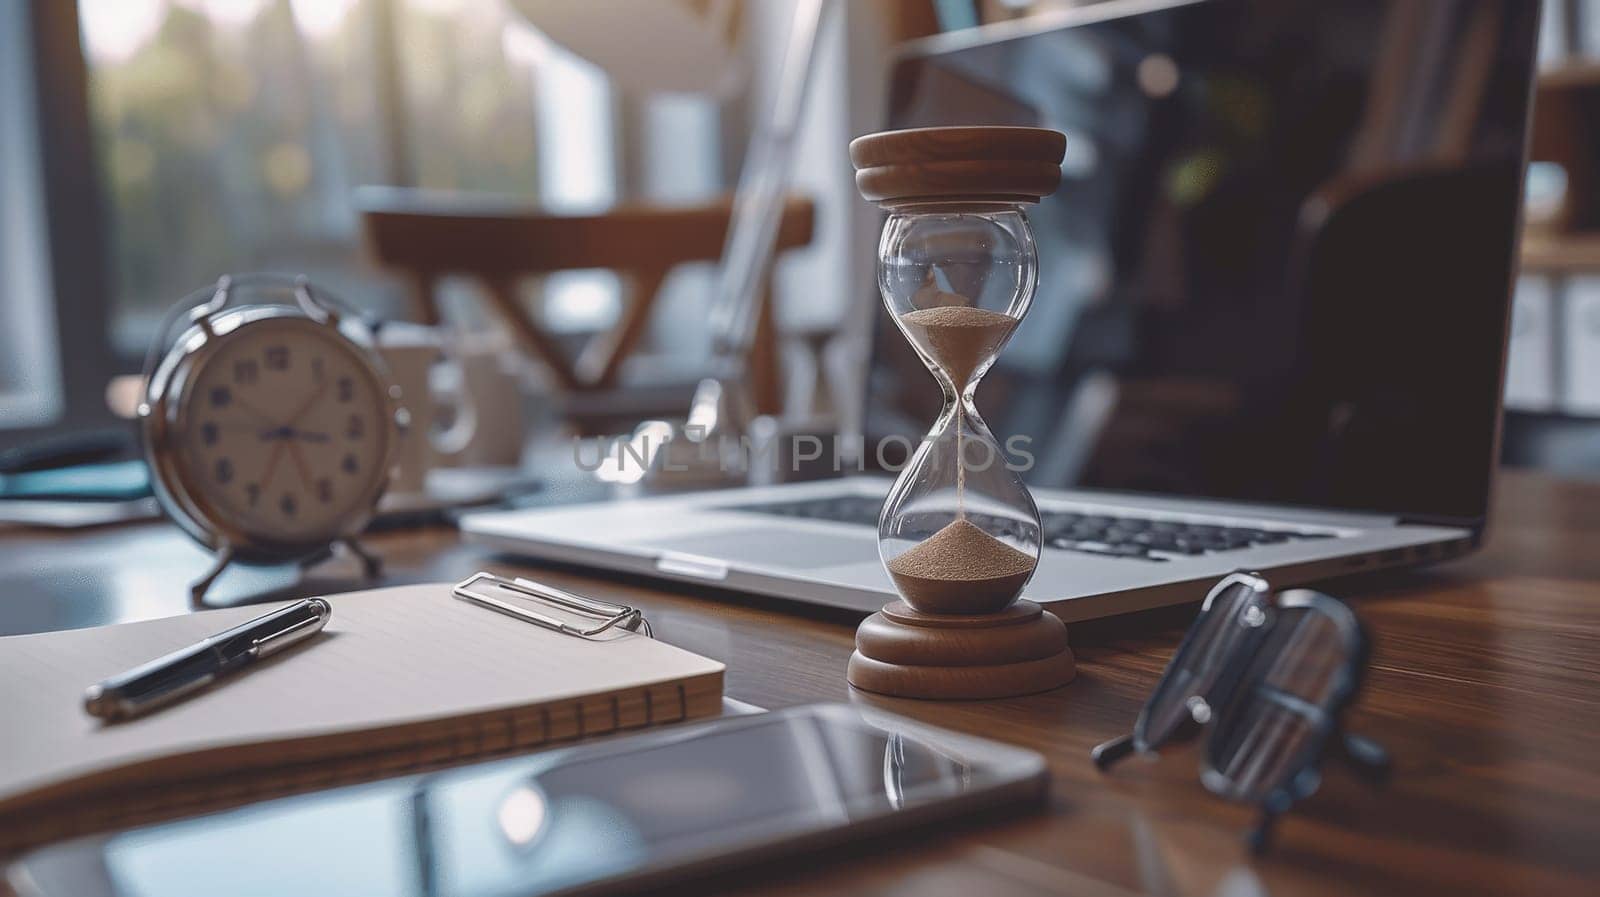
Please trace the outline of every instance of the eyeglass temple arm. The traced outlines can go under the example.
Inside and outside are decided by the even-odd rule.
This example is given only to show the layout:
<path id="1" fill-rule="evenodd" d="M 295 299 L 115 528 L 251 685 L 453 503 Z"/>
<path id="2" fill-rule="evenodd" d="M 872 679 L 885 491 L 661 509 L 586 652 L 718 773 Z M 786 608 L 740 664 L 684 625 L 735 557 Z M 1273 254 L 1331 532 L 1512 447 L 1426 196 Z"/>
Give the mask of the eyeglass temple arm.
<path id="1" fill-rule="evenodd" d="M 1388 750 L 1370 738 L 1346 732 L 1337 741 L 1339 752 L 1361 778 L 1371 783 L 1381 783 L 1387 779 L 1391 770 L 1391 759 Z"/>
<path id="2" fill-rule="evenodd" d="M 1257 825 L 1246 834 L 1245 843 L 1252 854 L 1258 856 L 1264 854 L 1270 846 L 1275 825 L 1278 819 L 1289 807 L 1289 801 L 1281 799 L 1274 799 L 1262 805 Z"/>
<path id="3" fill-rule="evenodd" d="M 1132 753 L 1134 749 L 1134 737 L 1130 734 L 1121 736 L 1101 744 L 1092 749 L 1091 758 L 1098 769 L 1103 772 Z"/>

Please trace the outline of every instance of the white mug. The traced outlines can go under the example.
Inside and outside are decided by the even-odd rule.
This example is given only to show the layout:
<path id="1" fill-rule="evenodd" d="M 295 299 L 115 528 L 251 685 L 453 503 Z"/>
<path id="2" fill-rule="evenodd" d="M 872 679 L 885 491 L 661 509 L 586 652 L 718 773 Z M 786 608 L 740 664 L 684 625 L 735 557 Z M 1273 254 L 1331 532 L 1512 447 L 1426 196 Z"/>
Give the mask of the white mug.
<path id="1" fill-rule="evenodd" d="M 521 360 L 506 333 L 479 332 L 458 335 L 445 348 L 446 358 L 453 362 L 459 381 L 456 391 L 465 394 L 476 419 L 472 431 L 448 447 L 450 463 L 456 466 L 489 467 L 515 466 L 520 463 L 526 436 L 519 364 Z"/>
<path id="2" fill-rule="evenodd" d="M 447 466 L 510 466 L 519 463 L 524 433 L 522 407 L 517 378 L 505 368 L 505 341 L 474 337 L 446 337 L 436 329 L 402 323 L 387 324 L 378 336 L 378 349 L 401 393 L 412 422 L 397 451 L 398 473 L 388 489 L 393 494 L 423 493 L 429 469 Z M 453 417 L 448 427 L 442 427 L 440 421 Z"/>

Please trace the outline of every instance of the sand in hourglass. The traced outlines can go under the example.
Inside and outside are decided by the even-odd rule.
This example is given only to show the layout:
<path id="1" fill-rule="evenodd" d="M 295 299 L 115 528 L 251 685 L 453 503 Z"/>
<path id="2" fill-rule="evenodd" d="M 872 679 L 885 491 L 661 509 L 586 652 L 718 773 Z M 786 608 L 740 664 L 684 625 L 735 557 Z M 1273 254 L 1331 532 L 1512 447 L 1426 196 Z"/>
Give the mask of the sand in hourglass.
<path id="1" fill-rule="evenodd" d="M 935 613 L 986 613 L 1001 610 L 1023 587 L 1035 567 L 1034 557 L 1000 541 L 967 520 L 964 508 L 964 470 L 958 457 L 957 519 L 889 562 L 887 568 L 904 598 L 917 609 Z M 915 310 L 900 316 L 909 331 L 920 337 L 919 343 L 949 375 L 958 392 L 964 392 L 977 369 L 996 353 L 1018 321 L 1004 314 L 966 306 L 945 306 Z M 961 453 L 958 428 L 957 455 Z"/>
<path id="2" fill-rule="evenodd" d="M 941 306 L 915 310 L 900 316 L 902 322 L 927 352 L 932 355 L 951 378 L 958 392 L 963 392 L 978 368 L 995 354 L 1017 323 L 1016 319 L 1004 314 L 970 306 Z"/>
<path id="3" fill-rule="evenodd" d="M 989 613 L 1003 609 L 1020 591 L 1034 570 L 1035 558 L 998 540 L 964 518 L 958 518 L 928 538 L 890 561 L 887 568 L 902 595 L 917 610 L 934 613 Z"/>
<path id="4" fill-rule="evenodd" d="M 951 379 L 958 393 L 964 393 L 979 368 L 995 355 L 1018 321 L 1007 315 L 965 305 L 941 305 L 936 307 L 922 308 L 902 315 L 901 320 L 925 351 L 931 354 Z M 965 468 L 958 463 L 957 497 L 960 516 L 964 516 Z M 962 459 L 962 406 L 957 403 L 956 450 L 958 460 Z M 965 297 L 939 291 L 938 298 L 966 302 Z"/>

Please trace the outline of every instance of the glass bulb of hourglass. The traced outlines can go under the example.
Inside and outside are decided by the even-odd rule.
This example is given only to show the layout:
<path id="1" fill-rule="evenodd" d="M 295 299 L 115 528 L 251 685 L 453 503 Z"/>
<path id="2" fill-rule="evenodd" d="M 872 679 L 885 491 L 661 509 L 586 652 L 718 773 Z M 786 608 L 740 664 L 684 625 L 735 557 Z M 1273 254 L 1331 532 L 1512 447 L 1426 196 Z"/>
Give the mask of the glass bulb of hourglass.
<path id="1" fill-rule="evenodd" d="M 879 249 L 880 286 L 890 313 L 941 383 L 958 395 L 969 390 L 987 370 L 1027 310 L 1033 296 L 1037 262 L 1030 229 L 1020 211 L 1009 209 L 997 212 L 919 212 L 894 214 L 886 223 Z"/>
<path id="2" fill-rule="evenodd" d="M 945 407 L 891 491 L 880 518 L 880 554 L 903 598 L 915 609 L 933 613 L 986 613 L 999 611 L 1016 599 L 1037 565 L 1040 549 L 1039 514 L 1023 482 L 973 404 L 976 387 L 1002 350 L 1031 303 L 1037 263 L 1031 232 L 1020 210 L 1009 206 L 911 209 L 894 213 L 886 223 L 879 249 L 880 286 L 889 311 L 945 393 Z"/>

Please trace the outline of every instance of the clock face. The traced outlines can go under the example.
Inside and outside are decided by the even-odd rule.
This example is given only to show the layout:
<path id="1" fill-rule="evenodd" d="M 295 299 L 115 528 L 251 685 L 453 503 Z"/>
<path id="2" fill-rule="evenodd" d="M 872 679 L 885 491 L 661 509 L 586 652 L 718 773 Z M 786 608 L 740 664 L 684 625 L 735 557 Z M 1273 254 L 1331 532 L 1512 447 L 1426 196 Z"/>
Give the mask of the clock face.
<path id="1" fill-rule="evenodd" d="M 314 542 L 340 533 L 350 518 L 369 512 L 384 476 L 391 411 L 388 402 L 357 348 L 326 327 L 302 319 L 270 318 L 247 322 L 220 336 L 185 390 L 174 432 L 178 458 L 191 492 L 233 528 L 253 537 L 291 544 Z"/>

